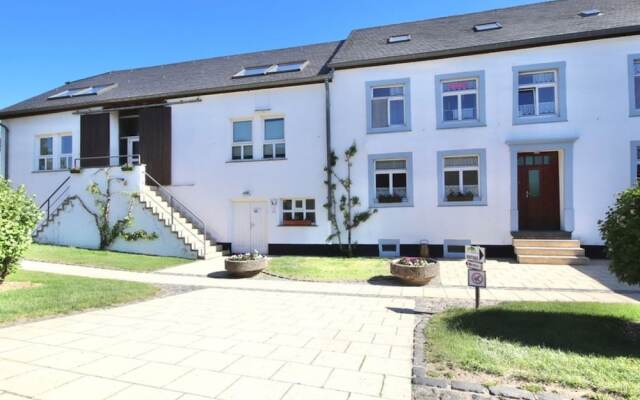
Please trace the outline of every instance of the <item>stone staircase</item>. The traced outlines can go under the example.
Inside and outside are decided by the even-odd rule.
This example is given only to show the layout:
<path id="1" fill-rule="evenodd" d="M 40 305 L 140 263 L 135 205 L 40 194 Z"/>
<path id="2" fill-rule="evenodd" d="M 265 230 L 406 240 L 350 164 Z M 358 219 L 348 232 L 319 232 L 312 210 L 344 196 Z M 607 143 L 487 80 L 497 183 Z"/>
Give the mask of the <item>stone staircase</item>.
<path id="1" fill-rule="evenodd" d="M 205 259 L 211 259 L 228 255 L 228 251 L 223 250 L 222 246 L 218 244 L 207 235 L 191 221 L 174 208 L 152 187 L 145 185 L 140 193 L 140 200 L 146 208 L 150 211 L 167 226 L 197 254 L 198 258 Z"/>
<path id="2" fill-rule="evenodd" d="M 71 203 L 69 196 L 61 202 L 56 207 L 53 212 L 51 212 L 48 218 L 46 216 L 41 220 L 37 224 L 35 229 L 32 234 L 32 238 L 37 239 L 38 235 L 42 233 L 47 226 L 56 219 L 59 214 L 65 210 L 67 206 Z"/>
<path id="3" fill-rule="evenodd" d="M 529 264 L 573 265 L 583 265 L 589 262 L 579 240 L 571 239 L 570 233 L 564 232 L 560 232 L 556 234 L 547 233 L 543 233 L 537 234 L 530 234 L 518 235 L 514 234 L 513 244 L 518 263 Z"/>

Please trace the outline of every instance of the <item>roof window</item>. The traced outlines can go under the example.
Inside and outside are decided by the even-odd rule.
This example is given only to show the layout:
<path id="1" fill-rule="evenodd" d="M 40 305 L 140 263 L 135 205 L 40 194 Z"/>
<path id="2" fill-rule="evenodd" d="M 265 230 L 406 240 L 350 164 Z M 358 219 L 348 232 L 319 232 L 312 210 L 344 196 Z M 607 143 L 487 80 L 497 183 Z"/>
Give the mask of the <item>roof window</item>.
<path id="1" fill-rule="evenodd" d="M 116 86 L 115 84 L 104 84 L 100 85 L 97 85 L 86 87 L 66 89 L 61 92 L 55 94 L 48 97 L 48 100 L 51 100 L 63 98 L 67 98 L 84 96 L 97 95 L 102 93 Z"/>
<path id="2" fill-rule="evenodd" d="M 411 40 L 411 35 L 407 34 L 402 34 L 404 35 L 397 35 L 391 36 L 387 39 L 387 43 L 395 43 L 406 42 Z"/>
<path id="3" fill-rule="evenodd" d="M 501 29 L 502 25 L 498 22 L 489 22 L 491 23 L 478 24 L 473 27 L 474 31 L 476 32 L 480 32 L 494 30 Z"/>
<path id="4" fill-rule="evenodd" d="M 240 71 L 232 77 L 236 78 L 254 76 L 266 75 L 275 73 L 292 72 L 300 71 L 305 68 L 309 61 L 302 61 L 290 62 L 267 65 L 251 67 L 245 67 Z"/>
<path id="5" fill-rule="evenodd" d="M 602 14 L 600 10 L 598 9 L 591 9 L 587 10 L 584 10 L 579 13 L 579 16 L 583 17 L 587 17 L 598 16 Z"/>

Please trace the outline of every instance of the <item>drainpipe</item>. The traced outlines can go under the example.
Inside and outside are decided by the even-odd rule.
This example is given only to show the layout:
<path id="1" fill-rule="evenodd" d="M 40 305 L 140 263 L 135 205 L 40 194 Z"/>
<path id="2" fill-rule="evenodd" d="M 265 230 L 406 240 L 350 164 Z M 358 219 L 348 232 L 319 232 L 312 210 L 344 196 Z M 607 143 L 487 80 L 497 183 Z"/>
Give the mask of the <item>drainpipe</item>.
<path id="1" fill-rule="evenodd" d="M 5 134 L 4 137 L 4 149 L 3 147 L 4 155 L 4 178 L 8 180 L 9 178 L 9 128 L 5 125 L 0 122 L 0 129 L 4 129 Z"/>
<path id="2" fill-rule="evenodd" d="M 330 86 L 329 84 L 333 75 L 333 68 L 327 77 L 324 81 L 325 91 L 325 113 L 326 135 L 326 151 L 327 193 L 327 210 L 329 214 L 333 208 L 332 188 L 332 179 L 331 166 L 332 160 L 331 153 L 332 149 L 331 142 L 331 115 L 330 108 L 331 104 L 330 99 Z"/>

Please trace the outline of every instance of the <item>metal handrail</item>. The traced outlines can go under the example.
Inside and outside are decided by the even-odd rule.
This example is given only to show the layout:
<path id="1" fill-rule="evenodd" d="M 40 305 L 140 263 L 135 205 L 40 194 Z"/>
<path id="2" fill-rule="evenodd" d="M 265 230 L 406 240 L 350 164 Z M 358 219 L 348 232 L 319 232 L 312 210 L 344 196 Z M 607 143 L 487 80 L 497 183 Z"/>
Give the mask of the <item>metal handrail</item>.
<path id="1" fill-rule="evenodd" d="M 47 219 L 45 220 L 48 220 L 50 216 L 51 204 L 51 200 L 64 185 L 69 181 L 71 177 L 69 176 L 54 190 L 44 202 L 40 205 L 39 209 L 42 210 L 45 205 L 47 206 Z M 60 197 L 59 195 L 56 199 L 56 202 Z"/>
<path id="2" fill-rule="evenodd" d="M 81 168 L 83 166 L 78 166 L 78 162 L 85 160 L 106 160 L 110 161 L 111 159 L 115 159 L 119 160 L 123 158 L 127 159 L 132 158 L 132 163 L 140 163 L 140 154 L 135 154 L 133 155 L 125 155 L 105 156 L 101 156 L 85 157 L 75 158 L 73 163 L 74 169 Z M 120 165 L 125 165 L 124 163 Z M 93 167 L 88 167 L 91 168 Z"/>
<path id="3" fill-rule="evenodd" d="M 191 210 L 174 196 L 167 188 L 163 186 L 145 170 L 145 176 L 157 186 L 158 190 L 163 192 L 168 199 L 169 204 L 169 209 L 171 216 L 171 225 L 174 225 L 174 214 L 177 204 L 180 213 L 184 214 L 185 212 L 189 214 L 190 219 L 192 223 L 197 223 L 196 228 L 202 232 L 203 240 L 202 238 L 203 250 L 203 257 L 206 258 L 207 247 L 207 238 L 206 223 Z M 178 220 L 177 222 L 184 227 L 189 228 Z M 195 239 L 200 240 L 197 234 Z M 167 199 L 164 197 L 165 202 Z M 161 194 L 160 198 L 163 198 Z"/>

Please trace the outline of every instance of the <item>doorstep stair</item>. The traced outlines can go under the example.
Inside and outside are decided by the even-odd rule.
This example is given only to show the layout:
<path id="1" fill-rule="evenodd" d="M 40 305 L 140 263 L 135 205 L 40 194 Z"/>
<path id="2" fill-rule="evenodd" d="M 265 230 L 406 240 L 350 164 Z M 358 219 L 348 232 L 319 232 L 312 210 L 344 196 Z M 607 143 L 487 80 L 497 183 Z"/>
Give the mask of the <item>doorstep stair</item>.
<path id="1" fill-rule="evenodd" d="M 222 257 L 228 254 L 223 248 L 198 228 L 187 218 L 174 208 L 159 194 L 149 186 L 145 186 L 140 193 L 140 200 L 147 209 L 148 209 L 187 245 L 197 254 L 198 258 L 205 259 L 210 259 Z"/>
<path id="2" fill-rule="evenodd" d="M 518 263 L 529 264 L 571 265 L 582 265 L 586 264 L 590 261 L 585 255 L 584 249 L 582 248 L 579 240 L 565 239 L 529 239 L 519 239 L 513 238 L 513 244 Z"/>

